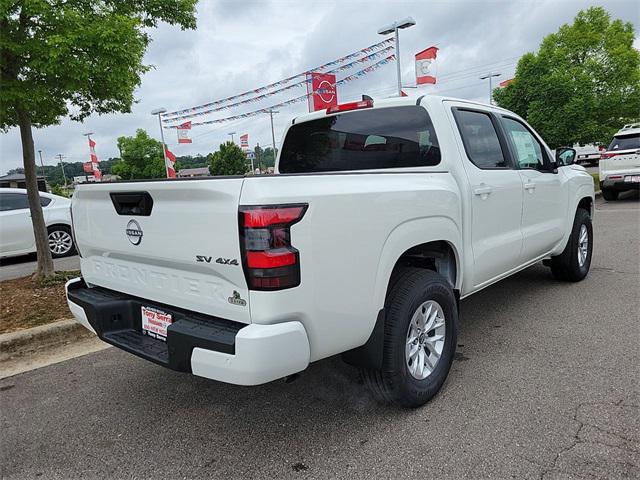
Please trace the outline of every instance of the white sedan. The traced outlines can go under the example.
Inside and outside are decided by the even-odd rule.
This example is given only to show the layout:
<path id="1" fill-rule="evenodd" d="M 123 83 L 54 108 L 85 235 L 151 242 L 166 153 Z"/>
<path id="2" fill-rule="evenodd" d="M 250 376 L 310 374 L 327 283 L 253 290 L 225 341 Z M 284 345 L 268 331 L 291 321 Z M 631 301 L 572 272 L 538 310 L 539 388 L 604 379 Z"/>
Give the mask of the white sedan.
<path id="1" fill-rule="evenodd" d="M 1 188 L 0 193 L 0 258 L 17 256 L 36 252 L 35 241 L 26 190 L 15 188 Z M 39 192 L 45 223 L 47 228 L 49 248 L 53 257 L 57 258 L 71 255 L 75 253 L 75 248 L 71 231 L 70 199 L 43 192 Z"/>

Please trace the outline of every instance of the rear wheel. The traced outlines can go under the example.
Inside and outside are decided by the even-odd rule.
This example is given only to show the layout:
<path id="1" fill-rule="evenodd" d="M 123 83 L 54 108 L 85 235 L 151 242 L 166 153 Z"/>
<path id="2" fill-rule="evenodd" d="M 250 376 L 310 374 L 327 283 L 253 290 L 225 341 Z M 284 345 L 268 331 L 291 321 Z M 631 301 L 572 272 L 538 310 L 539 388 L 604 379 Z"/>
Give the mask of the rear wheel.
<path id="1" fill-rule="evenodd" d="M 50 251 L 53 258 L 58 258 L 68 256 L 75 253 L 75 248 L 70 228 L 63 225 L 57 225 L 48 228 L 48 242 Z"/>
<path id="2" fill-rule="evenodd" d="M 366 383 L 381 400 L 395 403 L 404 407 L 418 407 L 430 400 L 441 388 L 449 372 L 456 348 L 458 314 L 456 300 L 452 289 L 443 277 L 433 271 L 415 268 L 406 268 L 398 276 L 388 295 L 385 307 L 386 311 L 384 332 L 383 365 L 381 370 L 363 370 L 363 377 Z"/>
<path id="3" fill-rule="evenodd" d="M 604 199 L 608 201 L 614 201 L 618 199 L 619 191 L 608 188 L 602 188 L 602 194 Z"/>
<path id="4" fill-rule="evenodd" d="M 565 248 L 562 254 L 552 258 L 550 264 L 552 273 L 557 280 L 578 282 L 585 278 L 589 271 L 590 267 L 593 245 L 593 232 L 590 214 L 586 210 L 579 208 L 576 213 L 571 235 Z"/>

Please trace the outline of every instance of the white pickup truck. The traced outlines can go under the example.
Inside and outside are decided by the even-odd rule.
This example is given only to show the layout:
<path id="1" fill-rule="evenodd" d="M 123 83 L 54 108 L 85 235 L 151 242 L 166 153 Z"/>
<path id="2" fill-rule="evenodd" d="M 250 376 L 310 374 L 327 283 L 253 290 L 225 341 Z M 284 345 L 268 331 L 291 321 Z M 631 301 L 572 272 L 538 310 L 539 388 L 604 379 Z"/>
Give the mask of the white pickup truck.
<path id="1" fill-rule="evenodd" d="M 256 385 L 301 372 L 312 362 L 337 354 L 362 369 L 364 380 L 383 399 L 410 407 L 423 404 L 439 391 L 448 373 L 456 348 L 458 301 L 543 259 L 557 280 L 581 281 L 589 271 L 592 249 L 593 179 L 582 167 L 574 165 L 575 150 L 559 148 L 555 159 L 542 139 L 519 116 L 494 106 L 434 96 L 408 99 L 362 100 L 295 118 L 286 130 L 274 176 L 219 177 L 80 185 L 72 201 L 74 235 L 81 260 L 82 277 L 67 283 L 68 305 L 78 321 L 112 345 L 169 368 L 233 384 Z"/>

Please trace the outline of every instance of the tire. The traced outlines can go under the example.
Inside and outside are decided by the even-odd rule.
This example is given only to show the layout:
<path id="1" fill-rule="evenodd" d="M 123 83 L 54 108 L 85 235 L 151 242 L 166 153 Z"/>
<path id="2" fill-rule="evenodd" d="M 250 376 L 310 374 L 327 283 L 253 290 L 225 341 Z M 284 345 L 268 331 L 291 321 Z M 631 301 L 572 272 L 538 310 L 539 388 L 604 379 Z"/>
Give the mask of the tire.
<path id="1" fill-rule="evenodd" d="M 71 230 L 68 226 L 60 225 L 55 225 L 48 228 L 48 241 L 51 254 L 53 258 L 59 258 L 69 256 L 75 254 L 76 252 Z"/>
<path id="2" fill-rule="evenodd" d="M 550 266 L 553 276 L 558 280 L 576 282 L 583 280 L 588 274 L 592 257 L 593 243 L 593 230 L 590 214 L 584 209 L 578 208 L 575 216 L 571 234 L 567 244 L 562 254 L 552 258 Z M 586 234 L 587 243 L 585 247 L 583 242 L 585 232 Z"/>
<path id="3" fill-rule="evenodd" d="M 386 297 L 385 310 L 383 361 L 381 370 L 363 369 L 362 374 L 364 382 L 381 401 L 393 403 L 403 407 L 414 408 L 423 405 L 436 395 L 445 381 L 452 363 L 457 343 L 458 313 L 456 298 L 451 287 L 442 276 L 433 271 L 416 268 L 404 268 Z M 416 337 L 416 320 L 425 321 L 427 331 Z M 433 328 L 429 330 L 429 318 L 435 317 Z M 444 334 L 444 342 L 436 341 L 435 337 Z M 424 366 L 434 363 L 434 367 L 425 367 L 420 371 L 421 360 Z M 414 353 L 413 358 L 409 354 L 409 350 L 416 352 L 416 348 L 423 353 Z M 410 332 L 415 341 L 409 345 Z M 439 359 L 437 355 L 437 348 L 441 349 Z"/>
<path id="4" fill-rule="evenodd" d="M 618 199 L 619 191 L 608 188 L 602 188 L 602 195 L 605 200 L 610 201 L 614 201 Z"/>

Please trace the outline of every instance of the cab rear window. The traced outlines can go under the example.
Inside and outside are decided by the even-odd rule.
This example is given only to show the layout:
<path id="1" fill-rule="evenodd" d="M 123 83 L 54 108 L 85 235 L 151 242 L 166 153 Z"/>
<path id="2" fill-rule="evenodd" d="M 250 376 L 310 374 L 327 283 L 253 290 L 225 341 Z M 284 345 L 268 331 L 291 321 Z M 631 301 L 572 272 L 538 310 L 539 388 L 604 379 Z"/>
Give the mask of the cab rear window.
<path id="1" fill-rule="evenodd" d="M 624 135 L 616 136 L 611 143 L 608 148 L 609 151 L 625 150 L 632 149 L 640 149 L 640 134 L 633 134 L 629 135 Z"/>
<path id="2" fill-rule="evenodd" d="M 419 106 L 394 107 L 347 112 L 293 125 L 289 130 L 284 141 L 279 163 L 279 173 L 302 173 L 432 166 L 440 163 L 440 151 L 434 127 L 426 110 Z"/>

